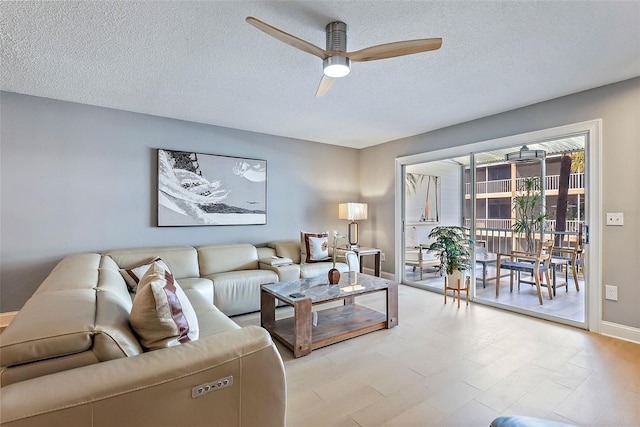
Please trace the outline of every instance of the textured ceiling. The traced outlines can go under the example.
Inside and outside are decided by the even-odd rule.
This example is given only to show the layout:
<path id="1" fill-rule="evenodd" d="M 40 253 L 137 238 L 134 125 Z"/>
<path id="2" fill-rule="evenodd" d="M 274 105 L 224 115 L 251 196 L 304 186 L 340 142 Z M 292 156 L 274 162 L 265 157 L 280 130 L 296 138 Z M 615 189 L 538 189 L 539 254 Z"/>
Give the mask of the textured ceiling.
<path id="1" fill-rule="evenodd" d="M 0 3 L 1 45 L 1 89 L 8 91 L 338 145 L 361 148 L 478 118 L 640 75 L 640 1 L 539 2 L 323 1 L 303 2 L 265 1 L 183 2 L 5 2 Z M 275 40 L 246 23 L 245 16 L 252 16 L 324 48 L 326 23 L 340 19 L 348 24 L 348 51 L 404 39 L 441 37 L 444 43 L 439 51 L 352 65 L 352 74 L 337 81 L 325 97 L 313 97 L 321 76 L 321 60 Z"/>

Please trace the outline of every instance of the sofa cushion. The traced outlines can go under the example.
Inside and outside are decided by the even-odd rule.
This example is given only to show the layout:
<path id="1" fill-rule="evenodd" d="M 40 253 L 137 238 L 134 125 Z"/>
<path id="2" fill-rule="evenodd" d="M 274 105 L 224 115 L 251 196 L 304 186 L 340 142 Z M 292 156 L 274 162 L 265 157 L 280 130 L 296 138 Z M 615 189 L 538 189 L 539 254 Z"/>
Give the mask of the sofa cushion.
<path id="1" fill-rule="evenodd" d="M 301 245 L 299 240 L 281 240 L 277 241 L 269 242 L 268 246 L 274 248 L 276 252 L 276 255 L 291 259 L 294 264 L 300 264 L 301 260 Z"/>
<path id="2" fill-rule="evenodd" d="M 0 358 L 3 366 L 11 366 L 2 371 L 2 385 L 6 384 L 98 362 L 140 354 L 143 350 L 129 323 L 129 312 L 131 308 L 131 299 L 128 289 L 113 259 L 95 254 L 78 254 L 67 257 L 57 265 L 33 297 L 26 303 L 12 323 L 12 327 L 3 332 Z"/>
<path id="3" fill-rule="evenodd" d="M 98 279 L 98 268 L 100 264 L 101 258 L 100 254 L 88 253 L 70 255 L 57 264 L 34 293 L 34 296 L 45 292 L 60 290 L 83 289 L 91 289 L 96 286 Z"/>
<path id="4" fill-rule="evenodd" d="M 278 281 L 278 276 L 274 271 L 268 270 L 245 270 L 241 271 L 232 271 L 213 274 L 206 277 L 213 281 L 214 287 L 214 304 L 225 314 L 229 316 L 260 310 L 260 285 L 265 284 L 274 283 Z"/>
<path id="5" fill-rule="evenodd" d="M 333 268 L 333 262 L 316 262 L 318 263 L 303 264 L 301 265 L 300 278 L 306 278 L 315 277 L 317 276 L 326 275 L 331 268 Z M 336 262 L 335 267 L 337 269 L 342 273 L 349 271 L 349 268 L 347 264 L 340 262 Z"/>
<path id="6" fill-rule="evenodd" d="M 223 313 L 200 293 L 194 289 L 183 289 L 189 299 L 197 315 L 199 327 L 199 334 L 200 338 L 241 328 L 236 323 Z"/>
<path id="7" fill-rule="evenodd" d="M 107 290 L 98 289 L 95 296 L 96 311 L 96 315 L 92 350 L 99 361 L 104 361 L 141 354 L 143 350 L 129 322 L 131 306 L 131 300 L 126 301 L 117 293 Z"/>
<path id="8" fill-rule="evenodd" d="M 228 245 L 214 245 L 200 246 L 196 248 L 200 265 L 200 272 L 201 277 L 206 277 L 213 274 L 231 271 L 258 269 L 258 259 L 257 250 L 255 246 L 248 244 L 230 244 Z"/>
<path id="9" fill-rule="evenodd" d="M 277 255 L 275 249 L 269 246 L 256 246 L 256 248 L 258 259 L 267 258 L 272 256 Z"/>
<path id="10" fill-rule="evenodd" d="M 95 317 L 95 291 L 91 289 L 72 289 L 40 293 L 31 297 L 12 321 L 11 327 L 2 332 L 2 338 L 0 346 L 0 360 L 3 367 L 32 362 L 79 353 L 91 349 Z"/>
<path id="11" fill-rule="evenodd" d="M 133 304 L 130 315 L 130 323 L 140 338 L 141 343 L 148 351 L 172 346 L 196 340 L 198 339 L 198 321 L 194 310 L 189 300 L 180 286 L 175 280 L 172 274 L 159 263 L 155 261 L 141 280 Z"/>
<path id="12" fill-rule="evenodd" d="M 328 246 L 328 232 L 314 233 L 306 232 L 302 231 L 301 234 L 300 246 L 301 250 L 301 263 L 309 263 L 325 261 L 329 259 Z"/>
<path id="13" fill-rule="evenodd" d="M 140 265 L 130 268 L 126 268 L 118 269 L 127 284 L 129 290 L 134 294 L 137 290 L 138 284 L 141 279 L 152 265 L 152 264 L 157 262 L 166 270 L 170 271 L 169 267 L 166 264 L 160 257 L 155 257 Z"/>
<path id="14" fill-rule="evenodd" d="M 182 288 L 185 292 L 189 289 L 193 289 L 201 293 L 205 299 L 210 305 L 214 303 L 213 282 L 209 279 L 203 278 L 186 278 L 180 280 L 180 284 Z"/>
<path id="15" fill-rule="evenodd" d="M 194 247 L 186 246 L 171 246 L 169 247 L 156 247 L 125 249 L 107 251 L 103 255 L 110 256 L 117 264 L 121 268 L 131 268 L 142 264 L 156 257 L 160 257 L 166 263 L 173 275 L 177 280 L 190 277 L 199 277 L 200 273 L 197 253 Z"/>
<path id="16" fill-rule="evenodd" d="M 0 370 L 0 383 L 3 388 L 12 384 L 43 376 L 59 372 L 96 364 L 100 362 L 96 357 L 94 351 L 83 351 L 83 352 L 55 358 L 45 359 L 30 363 L 25 363 L 1 369 Z"/>

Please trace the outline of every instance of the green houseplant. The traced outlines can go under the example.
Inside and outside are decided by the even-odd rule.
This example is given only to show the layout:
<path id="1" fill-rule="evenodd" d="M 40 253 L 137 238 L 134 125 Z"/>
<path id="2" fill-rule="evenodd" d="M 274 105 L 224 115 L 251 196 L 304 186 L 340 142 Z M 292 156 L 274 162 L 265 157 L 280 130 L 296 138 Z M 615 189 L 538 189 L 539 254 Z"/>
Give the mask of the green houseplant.
<path id="1" fill-rule="evenodd" d="M 534 250 L 534 233 L 542 229 L 542 224 L 547 215 L 543 212 L 542 205 L 542 195 L 540 189 L 540 182 L 538 176 L 524 178 L 521 182 L 518 189 L 518 193 L 513 200 L 513 210 L 515 214 L 515 221 L 512 226 L 513 231 L 524 236 L 525 242 L 525 251 L 529 252 Z"/>
<path id="2" fill-rule="evenodd" d="M 440 261 L 438 268 L 440 274 L 446 272 L 449 283 L 455 283 L 458 279 L 462 280 L 462 273 L 471 268 L 471 257 L 470 248 L 472 241 L 469 237 L 469 229 L 459 226 L 438 226 L 433 229 L 428 236 L 434 242 L 429 246 L 428 251 L 436 254 Z"/>

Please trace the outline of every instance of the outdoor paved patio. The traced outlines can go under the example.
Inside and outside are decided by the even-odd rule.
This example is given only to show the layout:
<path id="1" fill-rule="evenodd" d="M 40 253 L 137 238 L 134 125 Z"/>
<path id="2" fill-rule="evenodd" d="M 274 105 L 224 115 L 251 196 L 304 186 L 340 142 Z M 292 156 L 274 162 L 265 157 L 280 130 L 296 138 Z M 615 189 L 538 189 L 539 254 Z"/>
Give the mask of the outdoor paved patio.
<path id="1" fill-rule="evenodd" d="M 496 299 L 495 292 L 495 280 L 488 280 L 485 288 L 483 288 L 481 279 L 477 280 L 476 287 L 476 299 L 494 302 L 535 312 L 542 313 L 578 322 L 585 322 L 585 284 L 582 276 L 579 276 L 580 292 L 576 292 L 573 278 L 569 275 L 568 287 L 558 287 L 554 299 L 550 301 L 546 290 L 543 286 L 543 305 L 539 305 L 535 286 L 522 283 L 519 291 L 514 276 L 514 291 L 509 293 L 509 275 L 500 280 L 500 295 Z M 419 280 L 420 276 L 418 271 L 413 272 L 411 267 L 406 267 L 404 276 L 410 281 L 421 284 L 442 288 L 444 279 L 432 270 L 423 272 L 423 280 Z M 564 272 L 557 270 L 557 284 L 565 283 L 565 276 Z M 495 277 L 495 267 L 487 266 L 487 278 Z M 482 278 L 482 271 L 479 267 L 476 272 L 477 277 Z"/>

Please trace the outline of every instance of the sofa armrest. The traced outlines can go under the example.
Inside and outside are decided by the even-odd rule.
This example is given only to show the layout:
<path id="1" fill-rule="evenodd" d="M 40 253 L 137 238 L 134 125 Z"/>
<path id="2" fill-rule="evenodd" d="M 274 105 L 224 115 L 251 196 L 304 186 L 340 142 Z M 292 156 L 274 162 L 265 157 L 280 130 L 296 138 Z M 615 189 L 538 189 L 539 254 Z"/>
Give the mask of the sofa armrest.
<path id="1" fill-rule="evenodd" d="M 265 264 L 267 265 L 276 267 L 277 266 L 282 266 L 289 265 L 293 264 L 293 262 L 290 258 L 275 256 L 274 254 L 274 256 L 262 258 L 259 260 L 260 264 Z"/>
<path id="2" fill-rule="evenodd" d="M 276 272 L 279 281 L 286 281 L 295 280 L 300 278 L 300 265 L 294 264 L 275 266 L 260 261 L 259 268 L 265 270 L 270 270 Z"/>
<path id="3" fill-rule="evenodd" d="M 286 386 L 284 369 L 281 358 L 267 332 L 255 325 L 245 328 L 209 336 L 191 343 L 56 373 L 2 387 L 1 422 L 3 426 L 50 425 L 114 425 L 158 426 L 165 425 L 242 425 L 283 426 L 285 422 L 286 402 Z M 234 378 L 232 385 L 192 398 L 192 388 L 230 376 Z"/>

